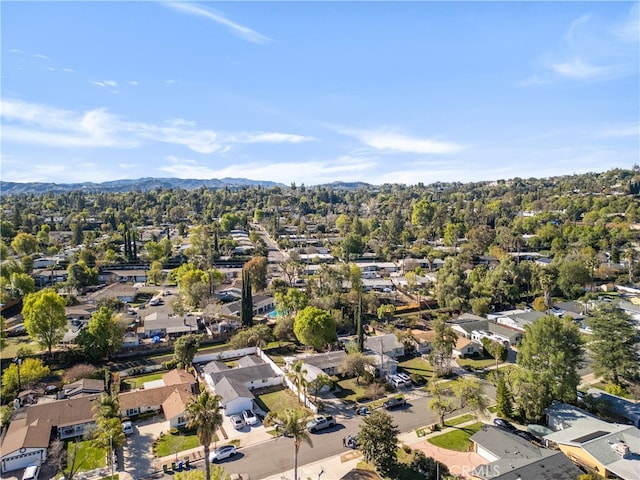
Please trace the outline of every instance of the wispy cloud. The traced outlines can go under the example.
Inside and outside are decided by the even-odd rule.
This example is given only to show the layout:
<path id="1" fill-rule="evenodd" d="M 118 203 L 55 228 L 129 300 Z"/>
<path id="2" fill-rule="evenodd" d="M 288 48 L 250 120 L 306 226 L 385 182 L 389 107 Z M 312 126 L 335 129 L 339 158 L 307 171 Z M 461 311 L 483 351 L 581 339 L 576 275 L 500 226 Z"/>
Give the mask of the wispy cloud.
<path id="1" fill-rule="evenodd" d="M 111 147 L 130 148 L 138 146 L 144 141 L 152 141 L 183 146 L 200 154 L 225 153 L 237 145 L 259 143 L 296 143 L 312 141 L 313 137 L 277 132 L 231 132 L 197 128 L 195 122 L 182 119 L 174 119 L 162 124 L 154 124 L 126 121 L 102 108 L 79 112 L 57 109 L 49 106 L 15 100 L 3 99 L 0 103 L 2 117 L 5 122 L 3 126 L 3 141 L 10 142 L 57 147 Z"/>
<path id="2" fill-rule="evenodd" d="M 638 46 L 640 39 L 640 17 L 637 2 L 632 7 L 625 17 L 615 21 L 607 20 L 592 14 L 581 15 L 568 26 L 565 36 L 557 50 L 544 53 L 537 61 L 539 68 L 532 76 L 515 84 L 519 86 L 539 86 L 563 79 L 578 81 L 607 81 L 638 74 L 639 55 Z"/>
<path id="3" fill-rule="evenodd" d="M 201 6 L 192 3 L 182 2 L 163 3 L 163 5 L 185 14 L 197 16 L 209 19 L 228 28 L 232 33 L 245 40 L 254 43 L 263 44 L 269 42 L 269 38 L 249 28 L 232 21 L 219 13 Z"/>
<path id="4" fill-rule="evenodd" d="M 601 131 L 597 132 L 596 136 L 601 137 L 640 137 L 640 124 L 636 123 L 622 123 L 624 124 L 611 125 L 604 128 Z"/>
<path id="5" fill-rule="evenodd" d="M 342 133 L 356 137 L 363 143 L 372 148 L 382 151 L 422 154 L 448 154 L 458 152 L 465 149 L 465 145 L 422 138 L 416 138 L 385 128 L 380 129 L 367 131 L 359 130 L 343 130 Z"/>

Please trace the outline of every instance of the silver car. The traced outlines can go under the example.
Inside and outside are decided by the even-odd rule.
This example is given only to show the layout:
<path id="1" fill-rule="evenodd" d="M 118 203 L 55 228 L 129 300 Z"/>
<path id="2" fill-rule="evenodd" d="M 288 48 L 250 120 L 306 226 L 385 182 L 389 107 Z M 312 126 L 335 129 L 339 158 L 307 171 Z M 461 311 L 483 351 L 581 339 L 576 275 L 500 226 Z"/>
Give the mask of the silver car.
<path id="1" fill-rule="evenodd" d="M 233 456 L 237 453 L 235 445 L 226 445 L 216 449 L 210 453 L 209 460 L 211 463 L 228 458 Z"/>

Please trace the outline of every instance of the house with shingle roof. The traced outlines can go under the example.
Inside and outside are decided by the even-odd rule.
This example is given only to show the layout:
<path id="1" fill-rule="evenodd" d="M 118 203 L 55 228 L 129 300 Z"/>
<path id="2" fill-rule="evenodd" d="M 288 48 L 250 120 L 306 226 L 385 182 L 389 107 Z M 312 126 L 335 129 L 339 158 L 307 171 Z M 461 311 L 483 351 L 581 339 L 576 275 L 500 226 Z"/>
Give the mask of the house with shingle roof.
<path id="1" fill-rule="evenodd" d="M 91 395 L 27 406 L 17 410 L 9 426 L 0 446 L 0 469 L 2 473 L 23 468 L 34 463 L 38 460 L 44 461 L 47 457 L 47 452 L 49 441 L 52 436 L 57 436 L 62 440 L 83 435 L 95 426 L 92 407 L 98 395 Z"/>
<path id="2" fill-rule="evenodd" d="M 480 430 L 470 437 L 475 451 L 490 463 L 477 466 L 471 473 L 472 479 L 483 480 L 548 479 L 559 480 L 575 480 L 583 472 L 559 451 L 539 447 L 520 437 L 503 429 L 489 425 L 484 425 Z"/>

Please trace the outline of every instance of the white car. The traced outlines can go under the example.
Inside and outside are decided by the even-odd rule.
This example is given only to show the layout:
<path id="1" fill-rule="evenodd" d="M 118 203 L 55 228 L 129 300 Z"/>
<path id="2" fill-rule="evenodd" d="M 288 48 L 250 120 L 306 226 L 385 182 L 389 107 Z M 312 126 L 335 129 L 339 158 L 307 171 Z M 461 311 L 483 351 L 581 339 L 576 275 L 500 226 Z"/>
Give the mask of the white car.
<path id="1" fill-rule="evenodd" d="M 124 434 L 127 436 L 132 435 L 134 432 L 133 426 L 131 421 L 124 421 L 126 422 L 122 422 L 122 426 Z"/>
<path id="2" fill-rule="evenodd" d="M 238 415 L 233 415 L 231 416 L 230 417 L 230 421 L 234 428 L 238 430 L 242 428 L 245 424 L 242 418 Z"/>
<path id="3" fill-rule="evenodd" d="M 210 453 L 209 460 L 211 463 L 228 458 L 233 456 L 237 453 L 235 445 L 226 445 L 216 449 Z"/>
<path id="4" fill-rule="evenodd" d="M 244 410 L 242 413 L 242 418 L 243 416 L 244 422 L 248 425 L 253 425 L 259 422 L 257 417 L 252 410 Z"/>

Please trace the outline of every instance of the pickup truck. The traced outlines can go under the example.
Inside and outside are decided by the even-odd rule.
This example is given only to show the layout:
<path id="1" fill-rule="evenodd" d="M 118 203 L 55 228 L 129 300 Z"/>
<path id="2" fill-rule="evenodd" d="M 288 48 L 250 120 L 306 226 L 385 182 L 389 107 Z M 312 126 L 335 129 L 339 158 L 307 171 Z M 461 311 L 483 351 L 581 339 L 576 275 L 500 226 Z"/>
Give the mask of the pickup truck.
<path id="1" fill-rule="evenodd" d="M 322 416 L 317 416 L 307 424 L 307 431 L 311 433 L 316 432 L 323 429 L 331 427 L 336 425 L 336 422 L 333 416 L 329 415 Z"/>
<path id="2" fill-rule="evenodd" d="M 392 397 L 387 400 L 383 403 L 383 407 L 388 410 L 406 405 L 406 400 L 402 397 Z"/>

